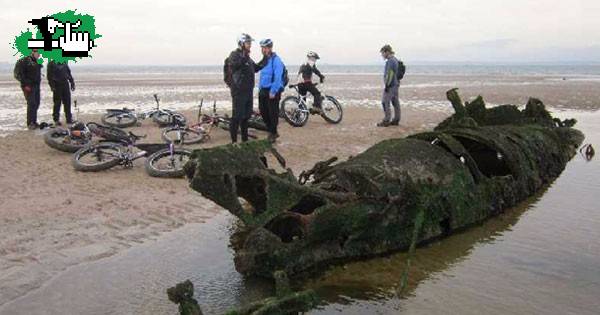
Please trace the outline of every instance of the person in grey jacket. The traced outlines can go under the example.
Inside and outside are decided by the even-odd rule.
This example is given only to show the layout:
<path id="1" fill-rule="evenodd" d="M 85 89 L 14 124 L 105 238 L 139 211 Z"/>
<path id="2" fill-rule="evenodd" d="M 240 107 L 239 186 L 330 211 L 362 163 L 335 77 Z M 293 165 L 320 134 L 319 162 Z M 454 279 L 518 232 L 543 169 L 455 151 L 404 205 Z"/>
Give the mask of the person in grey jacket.
<path id="1" fill-rule="evenodd" d="M 391 46 L 389 45 L 385 45 L 381 48 L 380 52 L 382 56 L 386 61 L 384 72 L 384 90 L 382 98 L 382 103 L 384 114 L 383 120 L 376 125 L 380 127 L 387 127 L 391 125 L 398 126 L 401 116 L 399 98 L 399 81 L 398 79 L 399 63 Z M 394 117 L 392 120 L 390 104 L 394 107 Z"/>

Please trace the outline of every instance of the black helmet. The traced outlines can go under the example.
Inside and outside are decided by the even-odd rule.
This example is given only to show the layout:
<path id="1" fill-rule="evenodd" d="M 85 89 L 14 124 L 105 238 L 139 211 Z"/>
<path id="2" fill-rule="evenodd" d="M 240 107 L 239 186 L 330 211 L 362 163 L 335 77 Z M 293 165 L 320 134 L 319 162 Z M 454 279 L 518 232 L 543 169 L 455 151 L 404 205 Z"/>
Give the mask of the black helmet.
<path id="1" fill-rule="evenodd" d="M 386 52 L 390 53 L 394 53 L 394 52 L 392 48 L 389 44 L 387 44 L 383 46 L 380 50 L 381 53 Z"/>
<path id="2" fill-rule="evenodd" d="M 273 47 L 273 42 L 272 40 L 267 38 L 268 39 L 264 39 L 260 41 L 260 46 L 263 47 Z"/>
<path id="3" fill-rule="evenodd" d="M 238 38 L 238 45 L 241 46 L 245 43 L 254 41 L 254 40 L 250 35 L 246 33 L 242 33 Z"/>
<path id="4" fill-rule="evenodd" d="M 320 59 L 319 55 L 315 52 L 314 51 L 310 51 L 307 53 L 307 57 L 309 58 Z"/>

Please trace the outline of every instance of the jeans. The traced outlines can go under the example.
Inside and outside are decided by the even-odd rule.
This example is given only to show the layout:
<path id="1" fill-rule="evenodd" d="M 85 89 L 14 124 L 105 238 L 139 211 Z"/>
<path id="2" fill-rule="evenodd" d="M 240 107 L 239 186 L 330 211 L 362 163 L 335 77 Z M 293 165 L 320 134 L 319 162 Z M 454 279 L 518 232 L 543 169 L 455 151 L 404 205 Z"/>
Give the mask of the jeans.
<path id="1" fill-rule="evenodd" d="M 382 103 L 384 114 L 384 121 L 388 122 L 393 121 L 400 121 L 401 115 L 399 99 L 398 95 L 399 93 L 399 86 L 391 86 L 386 93 L 385 90 L 382 97 Z M 390 103 L 394 109 L 394 117 L 391 121 L 391 112 Z"/>
<path id="2" fill-rule="evenodd" d="M 31 88 L 31 92 L 26 92 L 24 86 L 21 86 L 26 100 L 27 106 L 27 127 L 33 124 L 37 124 L 37 112 L 39 108 L 40 102 L 40 85 L 38 82 L 37 84 L 27 85 Z"/>

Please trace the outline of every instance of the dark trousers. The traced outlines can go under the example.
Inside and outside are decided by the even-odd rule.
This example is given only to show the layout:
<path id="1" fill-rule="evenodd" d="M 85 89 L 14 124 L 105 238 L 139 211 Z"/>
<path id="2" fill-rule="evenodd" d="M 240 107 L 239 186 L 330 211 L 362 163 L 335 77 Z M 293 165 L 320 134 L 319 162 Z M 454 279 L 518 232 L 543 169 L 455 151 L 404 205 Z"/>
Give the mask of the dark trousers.
<path id="1" fill-rule="evenodd" d="M 306 96 L 307 92 L 309 92 L 313 95 L 314 99 L 314 103 L 313 105 L 318 108 L 322 107 L 321 106 L 322 100 L 322 96 L 320 92 L 312 82 L 304 82 L 306 83 L 302 83 L 298 84 L 299 91 L 299 95 Z"/>
<path id="2" fill-rule="evenodd" d="M 248 91 L 238 91 L 232 92 L 232 116 L 230 126 L 230 136 L 233 144 L 237 142 L 238 129 L 241 133 L 241 138 L 243 142 L 248 141 L 248 119 L 250 118 L 253 108 L 253 95 L 252 90 Z"/>
<path id="3" fill-rule="evenodd" d="M 281 96 L 281 93 L 277 93 L 273 99 L 270 98 L 270 89 L 261 89 L 259 93 L 259 107 L 260 113 L 265 123 L 268 132 L 273 135 L 278 134 L 279 110 L 279 104 Z"/>
<path id="4" fill-rule="evenodd" d="M 72 123 L 71 102 L 71 95 L 70 86 L 68 82 L 63 82 L 61 83 L 57 82 L 54 84 L 53 97 L 53 101 L 54 105 L 52 114 L 54 122 L 58 122 L 60 120 L 60 116 L 61 102 L 64 107 L 65 117 L 68 124 Z"/>
<path id="5" fill-rule="evenodd" d="M 242 142 L 244 142 L 248 141 L 248 119 L 241 119 L 233 118 L 231 119 L 230 128 L 230 136 L 233 144 L 237 142 L 237 138 L 238 130 L 240 130 L 241 134 L 241 138 Z"/>
<path id="6" fill-rule="evenodd" d="M 33 124 L 37 124 L 37 113 L 39 108 L 40 102 L 40 83 L 28 86 L 31 88 L 31 92 L 26 92 L 23 85 L 22 88 L 26 101 L 27 105 L 27 127 Z"/>

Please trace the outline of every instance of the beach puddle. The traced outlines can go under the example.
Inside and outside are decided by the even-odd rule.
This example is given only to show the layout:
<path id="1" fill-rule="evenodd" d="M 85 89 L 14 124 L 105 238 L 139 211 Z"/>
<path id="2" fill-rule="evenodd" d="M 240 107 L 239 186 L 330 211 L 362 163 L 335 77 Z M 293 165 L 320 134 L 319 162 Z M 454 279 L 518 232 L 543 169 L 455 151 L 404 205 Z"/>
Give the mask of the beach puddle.
<path id="1" fill-rule="evenodd" d="M 600 211 L 598 206 L 600 187 L 600 163 L 597 158 L 589 162 L 578 154 L 567 166 L 561 177 L 543 191 L 518 207 L 484 223 L 418 249 L 413 260 L 408 287 L 403 293 L 396 293 L 408 257 L 402 253 L 334 267 L 310 280 L 299 283 L 299 287 L 316 289 L 324 303 L 310 314 L 395 314 L 399 313 L 422 314 L 495 314 L 556 313 L 596 314 L 600 306 L 600 224 Z M 38 289 L 1 307 L 0 314 L 176 314 L 177 306 L 169 302 L 165 292 L 168 287 L 189 278 L 195 285 L 197 298 L 205 314 L 219 314 L 231 308 L 273 294 L 271 282 L 258 279 L 246 279 L 236 272 L 233 266 L 229 237 L 238 222 L 225 211 L 203 224 L 190 224 L 162 236 L 156 241 L 148 242 L 111 257 L 70 268 Z M 558 112 L 561 118 L 574 117 L 579 120 L 577 127 L 587 135 L 585 142 L 600 146 L 600 112 Z"/>

